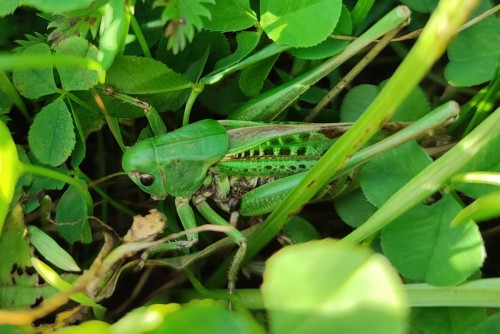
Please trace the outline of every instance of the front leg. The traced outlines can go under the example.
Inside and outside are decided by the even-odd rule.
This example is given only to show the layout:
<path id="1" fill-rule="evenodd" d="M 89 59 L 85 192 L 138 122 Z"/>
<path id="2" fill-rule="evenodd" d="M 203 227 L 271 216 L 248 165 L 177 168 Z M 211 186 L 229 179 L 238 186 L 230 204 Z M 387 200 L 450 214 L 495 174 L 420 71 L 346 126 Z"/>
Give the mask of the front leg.
<path id="1" fill-rule="evenodd" d="M 193 210 L 190 204 L 190 197 L 176 197 L 175 200 L 176 209 L 180 219 L 185 231 L 191 230 L 197 227 L 197 225 Z M 198 240 L 198 232 L 194 232 L 187 234 L 187 239 L 190 244 L 191 245 L 195 244 Z"/>
<path id="2" fill-rule="evenodd" d="M 247 245 L 246 239 L 239 230 L 234 227 L 238 219 L 238 212 L 234 212 L 231 214 L 230 223 L 228 222 L 212 209 L 206 201 L 205 197 L 199 196 L 201 197 L 194 197 L 193 202 L 200 214 L 210 223 L 215 225 L 231 227 L 231 229 L 225 232 L 239 247 L 234 257 L 228 273 L 228 288 L 230 295 L 234 292 L 237 275 L 239 269 L 245 257 Z"/>

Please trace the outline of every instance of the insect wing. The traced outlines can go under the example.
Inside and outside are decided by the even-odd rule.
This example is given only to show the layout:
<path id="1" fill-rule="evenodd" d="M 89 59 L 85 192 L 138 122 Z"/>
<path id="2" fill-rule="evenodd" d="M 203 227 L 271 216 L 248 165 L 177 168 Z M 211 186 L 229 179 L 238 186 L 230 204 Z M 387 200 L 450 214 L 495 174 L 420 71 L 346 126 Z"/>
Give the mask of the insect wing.
<path id="1" fill-rule="evenodd" d="M 333 123 L 315 124 L 311 123 L 273 124 L 255 123 L 254 125 L 231 129 L 227 131 L 229 139 L 229 147 L 228 154 L 234 154 L 251 148 L 272 139 L 295 134 L 315 132 L 324 134 L 328 138 L 332 139 L 341 136 L 353 123 Z"/>

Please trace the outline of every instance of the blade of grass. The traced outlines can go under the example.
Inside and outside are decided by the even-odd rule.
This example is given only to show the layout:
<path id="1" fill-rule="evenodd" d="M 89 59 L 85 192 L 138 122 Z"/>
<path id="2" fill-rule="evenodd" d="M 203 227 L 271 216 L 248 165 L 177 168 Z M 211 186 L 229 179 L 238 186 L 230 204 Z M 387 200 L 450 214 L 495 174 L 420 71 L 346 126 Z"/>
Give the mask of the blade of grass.
<path id="1" fill-rule="evenodd" d="M 384 122 L 392 116 L 396 109 L 421 80 L 425 74 L 444 52 L 447 45 L 471 12 L 478 2 L 474 0 L 445 0 L 440 2 L 414 47 L 377 97 L 355 124 L 334 144 L 304 178 L 299 185 L 252 235 L 248 238 L 248 246 L 247 259 L 251 258 L 271 240 L 276 234 L 305 203 L 327 182 L 335 172 L 343 166 L 346 162 L 371 136 L 377 132 Z M 397 7 L 396 15 L 405 16 L 409 15 L 407 7 Z"/>
<path id="2" fill-rule="evenodd" d="M 494 139 L 500 132 L 500 107 L 489 117 L 454 147 L 440 158 L 422 171 L 395 194 L 360 227 L 346 236 L 343 240 L 349 242 L 356 243 L 360 242 L 381 229 L 393 220 L 415 205 L 431 195 L 436 191 L 444 184 L 449 181 L 452 176 L 464 166 L 478 153 Z"/>

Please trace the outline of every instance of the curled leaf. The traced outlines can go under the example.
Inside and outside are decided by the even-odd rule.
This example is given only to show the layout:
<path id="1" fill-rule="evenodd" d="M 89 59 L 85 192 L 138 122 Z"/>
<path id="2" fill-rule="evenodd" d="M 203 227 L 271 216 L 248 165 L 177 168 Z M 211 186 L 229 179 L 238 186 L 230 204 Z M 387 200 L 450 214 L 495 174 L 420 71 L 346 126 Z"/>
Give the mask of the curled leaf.
<path id="1" fill-rule="evenodd" d="M 492 219 L 496 217 L 500 217 L 500 190 L 480 197 L 472 203 L 460 211 L 455 217 L 451 223 L 451 226 L 457 226 L 472 220 L 478 222 Z"/>
<path id="2" fill-rule="evenodd" d="M 21 164 L 18 158 L 16 147 L 7 127 L 1 120 L 0 123 L 0 185 L 1 183 L 0 192 L 0 235 L 8 211 L 9 205 L 13 197 L 17 181 L 22 171 Z"/>

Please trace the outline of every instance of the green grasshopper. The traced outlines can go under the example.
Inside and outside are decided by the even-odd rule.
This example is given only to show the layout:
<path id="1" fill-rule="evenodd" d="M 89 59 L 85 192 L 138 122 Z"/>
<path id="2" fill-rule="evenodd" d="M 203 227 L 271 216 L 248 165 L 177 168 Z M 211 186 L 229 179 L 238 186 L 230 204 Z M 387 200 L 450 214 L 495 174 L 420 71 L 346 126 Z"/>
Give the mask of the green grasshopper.
<path id="1" fill-rule="evenodd" d="M 189 202 L 211 223 L 226 226 L 235 226 L 239 216 L 258 216 L 271 212 L 300 180 L 304 173 L 313 166 L 323 154 L 348 128 L 351 124 L 343 123 L 324 124 L 300 123 L 270 124 L 242 121 L 216 121 L 207 119 L 183 127 L 175 131 L 141 141 L 126 150 L 122 162 L 123 169 L 140 188 L 156 199 L 162 199 L 169 195 L 174 196 L 179 218 L 186 229 L 196 226 L 195 216 Z M 374 155 L 417 136 L 449 119 L 453 115 L 445 115 L 433 123 L 428 120 L 432 114 L 384 140 L 380 140 L 404 127 L 402 123 L 389 123 L 383 126 L 381 134 L 375 139 L 377 143 L 367 148 L 370 152 L 361 159 L 352 158 L 353 164 L 344 169 L 344 173 L 324 187 L 313 200 L 322 200 L 336 197 L 352 185 L 360 165 Z M 246 240 L 236 228 L 226 232 L 240 247 L 235 257 L 229 276 L 229 291 L 233 290 L 237 270 L 245 254 Z M 213 200 L 218 207 L 230 214 L 229 223 L 208 205 L 207 199 Z M 188 236 L 188 247 L 199 238 L 195 232 Z"/>

